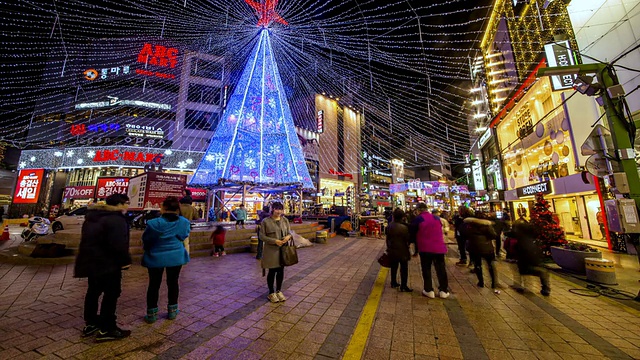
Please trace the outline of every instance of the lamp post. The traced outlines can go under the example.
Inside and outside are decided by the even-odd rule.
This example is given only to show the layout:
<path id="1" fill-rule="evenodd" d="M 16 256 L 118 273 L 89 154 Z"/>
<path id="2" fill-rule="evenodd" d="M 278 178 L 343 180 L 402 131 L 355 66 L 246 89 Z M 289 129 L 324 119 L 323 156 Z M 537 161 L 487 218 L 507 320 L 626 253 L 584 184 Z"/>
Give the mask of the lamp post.
<path id="1" fill-rule="evenodd" d="M 601 94 L 602 103 L 611 133 L 614 146 L 616 153 L 611 155 L 620 163 L 621 169 L 625 172 L 629 186 L 629 197 L 635 201 L 637 208 L 640 204 L 640 179 L 631 142 L 631 137 L 636 135 L 629 130 L 634 129 L 618 114 L 623 114 L 622 101 L 619 97 L 611 97 L 609 90 L 619 84 L 617 78 L 612 74 L 610 65 L 604 64 L 583 64 L 560 67 L 551 67 L 538 69 L 537 76 L 555 76 L 596 74 L 597 84 L 590 84 L 582 82 L 577 88 L 580 93 L 591 95 Z"/>

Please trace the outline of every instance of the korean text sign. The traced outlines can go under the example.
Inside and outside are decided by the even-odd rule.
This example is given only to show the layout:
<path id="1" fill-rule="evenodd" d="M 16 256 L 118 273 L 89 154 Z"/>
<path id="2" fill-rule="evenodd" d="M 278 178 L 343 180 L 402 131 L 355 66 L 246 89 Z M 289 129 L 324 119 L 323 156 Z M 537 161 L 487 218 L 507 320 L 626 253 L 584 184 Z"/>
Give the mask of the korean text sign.
<path id="1" fill-rule="evenodd" d="M 20 170 L 14 196 L 13 203 L 31 204 L 37 203 L 44 175 L 44 169 L 27 169 L 23 170 Z"/>
<path id="2" fill-rule="evenodd" d="M 128 190 L 129 182 L 129 178 L 121 177 L 102 177 L 98 179 L 96 190 L 96 198 L 105 198 L 113 194 L 117 193 L 126 195 Z"/>

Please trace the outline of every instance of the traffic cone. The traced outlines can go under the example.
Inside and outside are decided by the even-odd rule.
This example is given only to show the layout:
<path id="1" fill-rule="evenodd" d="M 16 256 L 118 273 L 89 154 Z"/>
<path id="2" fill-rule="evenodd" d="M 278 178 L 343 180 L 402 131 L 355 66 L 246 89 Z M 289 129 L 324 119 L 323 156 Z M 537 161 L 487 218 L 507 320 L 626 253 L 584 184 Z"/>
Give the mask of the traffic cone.
<path id="1" fill-rule="evenodd" d="M 6 241 L 10 240 L 10 237 L 8 225 L 5 225 L 2 235 L 0 237 L 0 241 Z"/>

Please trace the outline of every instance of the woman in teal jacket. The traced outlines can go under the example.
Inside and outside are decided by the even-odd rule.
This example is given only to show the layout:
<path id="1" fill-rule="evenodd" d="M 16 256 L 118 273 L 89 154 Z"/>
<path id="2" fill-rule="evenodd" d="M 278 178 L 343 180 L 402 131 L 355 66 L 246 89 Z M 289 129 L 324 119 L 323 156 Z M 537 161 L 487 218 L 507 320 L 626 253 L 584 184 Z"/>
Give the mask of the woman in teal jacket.
<path id="1" fill-rule="evenodd" d="M 179 215 L 180 205 L 178 199 L 174 197 L 167 197 L 162 204 L 161 217 L 148 221 L 147 226 L 142 236 L 144 252 L 142 265 L 148 268 L 149 278 L 149 284 L 147 294 L 147 314 L 144 319 L 148 324 L 157 321 L 159 290 L 165 268 L 167 275 L 168 299 L 168 318 L 171 320 L 175 319 L 179 311 L 178 306 L 179 287 L 178 280 L 182 265 L 188 263 L 190 259 L 183 242 L 190 234 L 190 222 L 185 218 Z"/>

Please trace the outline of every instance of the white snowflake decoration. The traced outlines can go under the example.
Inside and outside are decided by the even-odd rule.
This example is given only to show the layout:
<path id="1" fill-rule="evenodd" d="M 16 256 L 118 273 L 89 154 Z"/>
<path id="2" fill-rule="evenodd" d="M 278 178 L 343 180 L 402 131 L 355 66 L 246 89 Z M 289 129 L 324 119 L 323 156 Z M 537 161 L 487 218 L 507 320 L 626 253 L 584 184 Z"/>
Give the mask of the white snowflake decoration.
<path id="1" fill-rule="evenodd" d="M 270 154 L 276 155 L 280 153 L 281 153 L 281 149 L 279 145 L 273 145 L 269 148 Z"/>
<path id="2" fill-rule="evenodd" d="M 182 161 L 178 163 L 177 166 L 177 167 L 181 169 L 185 169 L 187 167 L 187 163 L 183 161 Z"/>
<path id="3" fill-rule="evenodd" d="M 244 163 L 245 167 L 246 167 L 250 169 L 254 169 L 256 166 L 256 160 L 253 158 L 249 157 L 245 159 Z"/>
<path id="4" fill-rule="evenodd" d="M 209 155 L 206 155 L 205 160 L 210 162 L 214 161 L 215 157 L 215 156 L 211 154 L 207 154 Z"/>

